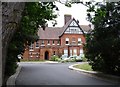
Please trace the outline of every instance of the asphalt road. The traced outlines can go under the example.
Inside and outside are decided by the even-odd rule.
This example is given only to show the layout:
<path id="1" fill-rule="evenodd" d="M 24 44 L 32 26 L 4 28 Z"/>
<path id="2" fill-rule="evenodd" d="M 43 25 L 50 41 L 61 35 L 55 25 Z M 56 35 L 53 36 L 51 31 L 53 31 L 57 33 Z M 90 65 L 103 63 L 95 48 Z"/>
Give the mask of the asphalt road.
<path id="1" fill-rule="evenodd" d="M 55 64 L 47 63 L 34 63 L 36 64 L 32 63 L 21 63 L 22 68 L 20 73 L 16 80 L 16 85 L 109 85 L 113 84 L 107 81 L 92 77 L 88 75 L 72 70 L 68 69 L 68 66 L 74 64 L 72 63 L 59 63 Z"/>

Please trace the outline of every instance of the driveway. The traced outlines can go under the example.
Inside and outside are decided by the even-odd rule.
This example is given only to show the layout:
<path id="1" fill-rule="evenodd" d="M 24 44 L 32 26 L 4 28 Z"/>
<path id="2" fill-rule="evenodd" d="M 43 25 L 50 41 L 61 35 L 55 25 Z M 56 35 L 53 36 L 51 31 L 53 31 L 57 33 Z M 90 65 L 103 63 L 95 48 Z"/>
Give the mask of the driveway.
<path id="1" fill-rule="evenodd" d="M 16 85 L 113 85 L 113 84 L 107 81 L 106 81 L 92 77 L 76 71 L 68 69 L 68 65 L 69 66 L 73 64 L 75 63 L 53 63 L 55 64 L 51 63 L 20 63 L 20 64 L 22 67 L 21 71 L 19 75 L 16 80 Z"/>

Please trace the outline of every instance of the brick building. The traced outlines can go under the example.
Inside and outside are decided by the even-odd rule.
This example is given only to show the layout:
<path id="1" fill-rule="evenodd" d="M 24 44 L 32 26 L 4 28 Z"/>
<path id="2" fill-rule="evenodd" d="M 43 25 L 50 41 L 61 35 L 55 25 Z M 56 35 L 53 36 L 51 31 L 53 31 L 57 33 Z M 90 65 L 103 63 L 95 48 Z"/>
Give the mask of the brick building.
<path id="1" fill-rule="evenodd" d="M 24 53 L 23 58 L 23 59 L 28 60 L 48 60 L 52 57 L 51 56 L 55 55 L 62 56 L 62 55 L 71 56 L 75 55 L 79 56 L 84 53 L 83 50 L 83 45 L 85 42 L 85 38 L 83 34 L 83 32 L 86 33 L 90 30 L 90 27 L 87 25 L 80 25 L 79 26 L 78 21 L 77 21 L 73 18 L 71 18 L 71 15 L 65 15 L 64 18 L 64 22 L 65 22 L 63 27 L 46 27 L 46 29 L 44 30 L 41 28 L 40 27 L 38 33 L 39 39 L 38 41 L 33 43 L 27 50 L 27 47 Z"/>

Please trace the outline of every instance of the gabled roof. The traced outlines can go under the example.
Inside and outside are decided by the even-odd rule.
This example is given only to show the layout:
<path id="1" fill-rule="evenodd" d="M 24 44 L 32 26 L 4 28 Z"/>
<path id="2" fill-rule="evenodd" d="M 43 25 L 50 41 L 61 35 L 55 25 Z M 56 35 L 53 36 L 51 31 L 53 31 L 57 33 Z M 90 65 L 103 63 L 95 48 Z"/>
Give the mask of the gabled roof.
<path id="1" fill-rule="evenodd" d="M 92 29 L 88 26 L 90 25 L 79 25 L 75 19 L 73 19 L 75 18 L 71 19 L 62 27 L 46 27 L 46 29 L 44 30 L 41 28 L 40 27 L 38 33 L 39 39 L 59 39 L 59 37 L 63 35 L 67 28 L 68 26 L 69 28 L 69 26 L 73 20 L 75 21 L 82 32 L 87 32 L 91 30 Z"/>
<path id="2" fill-rule="evenodd" d="M 70 19 L 66 24 L 66 25 L 63 26 L 63 31 L 62 31 L 60 36 L 64 35 L 63 34 L 69 26 L 72 21 L 75 21 L 78 26 L 82 32 L 84 32 L 79 25 L 77 21 L 73 18 L 74 19 Z"/>

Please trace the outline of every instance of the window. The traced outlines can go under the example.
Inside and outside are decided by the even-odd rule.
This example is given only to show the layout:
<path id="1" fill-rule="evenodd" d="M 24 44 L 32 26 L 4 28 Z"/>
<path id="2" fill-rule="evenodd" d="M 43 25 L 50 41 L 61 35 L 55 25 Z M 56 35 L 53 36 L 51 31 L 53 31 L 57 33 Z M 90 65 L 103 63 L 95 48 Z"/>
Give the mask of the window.
<path id="1" fill-rule="evenodd" d="M 83 49 L 80 49 L 80 54 L 83 54 Z"/>
<path id="2" fill-rule="evenodd" d="M 55 51 L 53 51 L 53 55 L 55 55 Z"/>
<path id="3" fill-rule="evenodd" d="M 53 45 L 55 45 L 54 40 L 53 41 Z"/>
<path id="4" fill-rule="evenodd" d="M 29 47 L 29 51 L 33 51 L 33 46 L 34 46 L 31 42 L 31 45 Z"/>
<path id="5" fill-rule="evenodd" d="M 36 58 L 38 58 L 39 57 L 39 53 L 36 53 Z"/>
<path id="6" fill-rule="evenodd" d="M 82 43 L 81 38 L 78 38 L 78 45 L 82 45 Z"/>
<path id="7" fill-rule="evenodd" d="M 60 43 L 60 41 L 57 41 L 57 45 L 61 44 Z"/>
<path id="8" fill-rule="evenodd" d="M 68 56 L 68 50 L 66 49 L 64 49 L 64 55 Z"/>
<path id="9" fill-rule="evenodd" d="M 36 48 L 39 48 L 39 42 L 37 40 L 36 44 Z"/>
<path id="10" fill-rule="evenodd" d="M 31 58 L 32 57 L 34 57 L 32 55 L 34 54 L 30 53 L 29 53 Z"/>
<path id="11" fill-rule="evenodd" d="M 44 42 L 43 39 L 41 45 L 44 45 Z"/>
<path id="12" fill-rule="evenodd" d="M 70 56 L 72 56 L 72 49 L 70 49 Z"/>
<path id="13" fill-rule="evenodd" d="M 78 34 L 82 34 L 82 33 L 79 27 L 77 26 L 71 26 L 66 29 L 65 33 L 73 33 Z"/>
<path id="14" fill-rule="evenodd" d="M 70 42 L 66 41 L 66 45 L 68 45 L 68 43 Z"/>
<path id="15" fill-rule="evenodd" d="M 48 39 L 47 44 L 50 45 L 50 41 Z"/>
<path id="16" fill-rule="evenodd" d="M 73 55 L 77 55 L 77 49 L 74 49 L 73 51 Z"/>
<path id="17" fill-rule="evenodd" d="M 84 57 L 84 54 L 83 49 L 80 49 L 80 56 L 83 57 Z"/>
<path id="18" fill-rule="evenodd" d="M 69 45 L 69 38 L 66 38 L 66 45 Z"/>

